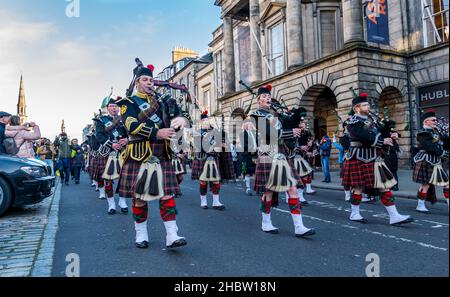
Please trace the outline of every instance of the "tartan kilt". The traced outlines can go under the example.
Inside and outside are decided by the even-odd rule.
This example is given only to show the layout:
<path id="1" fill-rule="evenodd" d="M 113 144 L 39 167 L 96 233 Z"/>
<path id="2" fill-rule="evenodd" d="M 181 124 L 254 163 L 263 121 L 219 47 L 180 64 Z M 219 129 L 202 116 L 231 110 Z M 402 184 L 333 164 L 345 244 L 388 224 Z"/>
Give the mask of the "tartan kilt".
<path id="1" fill-rule="evenodd" d="M 140 167 L 142 163 L 132 159 L 128 158 L 126 162 L 123 164 L 116 192 L 118 193 L 120 197 L 127 198 L 134 198 L 135 192 L 135 188 Z M 181 194 L 178 182 L 175 173 L 175 169 L 169 160 L 160 160 L 162 169 L 163 179 L 163 187 L 165 196 L 177 195 Z"/>
<path id="2" fill-rule="evenodd" d="M 236 178 L 235 174 L 234 165 L 231 152 L 223 152 L 219 154 L 219 166 L 218 166 L 220 174 L 221 180 L 229 180 L 234 179 Z"/>
<path id="3" fill-rule="evenodd" d="M 199 180 L 201 175 L 203 171 L 204 166 L 207 160 L 207 158 L 203 159 L 204 160 L 195 158 L 192 162 L 192 166 L 191 179 L 194 180 Z M 219 161 L 215 158 L 217 166 L 219 166 L 218 167 L 220 171 L 220 167 L 219 165 Z M 222 180 L 222 174 L 221 170 L 219 173 L 221 178 Z"/>
<path id="4" fill-rule="evenodd" d="M 374 188 L 375 183 L 375 176 L 374 169 L 375 162 L 365 163 L 355 158 L 344 161 L 343 170 L 342 185 L 346 187 Z"/>
<path id="5" fill-rule="evenodd" d="M 413 182 L 420 184 L 429 184 L 433 171 L 433 165 L 432 165 L 425 161 L 421 161 L 416 163 L 415 164 L 413 172 L 413 176 L 412 178 Z"/>
<path id="6" fill-rule="evenodd" d="M 268 156 L 260 156 L 258 159 L 256 166 L 254 189 L 258 194 L 261 194 L 270 190 L 267 190 L 266 185 L 269 179 L 272 165 L 272 158 Z M 288 159 L 288 162 L 290 166 L 292 175 L 293 176 L 295 180 L 299 181 L 301 180 L 300 176 L 296 173 Z"/>
<path id="7" fill-rule="evenodd" d="M 108 157 L 97 156 L 94 161 L 93 170 L 93 179 L 96 181 L 103 180 L 103 177 L 102 177 L 105 170 L 106 165 L 108 158 Z"/>
<path id="8" fill-rule="evenodd" d="M 92 179 L 93 177 L 93 162 L 95 158 L 90 153 L 89 158 L 89 159 L 87 171 Z"/>
<path id="9" fill-rule="evenodd" d="M 293 172 L 297 174 L 295 175 L 294 176 L 298 183 L 302 185 L 303 184 L 302 180 L 302 176 L 301 178 L 297 173 L 294 168 L 295 168 L 294 165 L 294 158 L 289 158 L 287 159 L 290 166 Z M 308 177 L 308 175 L 307 175 L 303 177 Z"/>

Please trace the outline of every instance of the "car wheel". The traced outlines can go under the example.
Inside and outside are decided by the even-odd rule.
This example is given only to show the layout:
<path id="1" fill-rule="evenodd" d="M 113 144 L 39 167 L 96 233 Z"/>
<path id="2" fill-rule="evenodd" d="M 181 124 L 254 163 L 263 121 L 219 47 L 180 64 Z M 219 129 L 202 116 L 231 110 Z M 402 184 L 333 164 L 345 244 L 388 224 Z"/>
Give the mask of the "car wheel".
<path id="1" fill-rule="evenodd" d="M 6 181 L 2 178 L 0 176 L 0 216 L 2 216 L 9 208 L 11 204 L 12 198 L 12 192 L 9 186 Z"/>

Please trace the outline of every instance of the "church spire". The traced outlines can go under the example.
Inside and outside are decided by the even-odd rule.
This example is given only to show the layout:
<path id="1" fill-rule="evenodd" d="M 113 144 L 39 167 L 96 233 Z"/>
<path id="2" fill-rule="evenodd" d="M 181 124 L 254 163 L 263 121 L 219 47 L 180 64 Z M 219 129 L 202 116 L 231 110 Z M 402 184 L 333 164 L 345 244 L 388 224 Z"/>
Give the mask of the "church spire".
<path id="1" fill-rule="evenodd" d="M 25 95 L 23 83 L 23 77 L 21 73 L 20 83 L 18 100 L 17 109 L 17 113 L 20 118 L 20 120 L 21 124 L 25 123 L 27 120 L 26 108 Z"/>

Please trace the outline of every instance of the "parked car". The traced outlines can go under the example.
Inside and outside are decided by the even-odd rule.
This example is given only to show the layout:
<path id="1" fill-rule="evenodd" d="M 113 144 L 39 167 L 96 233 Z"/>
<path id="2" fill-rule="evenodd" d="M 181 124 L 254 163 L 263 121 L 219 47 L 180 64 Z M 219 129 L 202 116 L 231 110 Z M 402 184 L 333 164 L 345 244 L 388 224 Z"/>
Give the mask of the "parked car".
<path id="1" fill-rule="evenodd" d="M 34 204 L 38 203 L 52 194 L 52 189 L 55 184 L 55 178 L 51 174 L 51 168 L 45 163 L 36 159 L 26 159 L 8 155 L 0 155 L 0 216 L 4 214 L 10 207 L 14 207 Z"/>

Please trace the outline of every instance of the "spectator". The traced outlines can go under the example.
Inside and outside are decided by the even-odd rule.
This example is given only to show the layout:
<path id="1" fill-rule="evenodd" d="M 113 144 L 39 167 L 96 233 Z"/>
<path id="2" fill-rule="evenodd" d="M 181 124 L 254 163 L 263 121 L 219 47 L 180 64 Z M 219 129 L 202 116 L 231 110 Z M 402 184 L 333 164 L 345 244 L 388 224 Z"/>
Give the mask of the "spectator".
<path id="1" fill-rule="evenodd" d="M 54 144 L 58 151 L 58 167 L 61 179 L 61 181 L 64 180 L 65 185 L 68 187 L 69 183 L 71 164 L 71 159 L 72 149 L 70 145 L 69 140 L 66 133 L 64 132 L 55 138 Z"/>
<path id="2" fill-rule="evenodd" d="M 237 149 L 237 145 L 236 141 L 233 141 L 231 145 L 230 145 L 234 170 L 236 178 L 236 181 L 240 178 L 241 174 L 240 170 L 239 169 L 239 162 Z"/>
<path id="3" fill-rule="evenodd" d="M 333 143 L 334 147 L 338 150 L 338 164 L 340 168 L 342 168 L 344 156 L 344 152 L 345 153 L 343 145 L 339 142 L 337 140 L 335 134 L 333 137 Z M 339 139 L 341 139 L 343 135 L 343 133 L 341 130 L 338 135 Z"/>
<path id="4" fill-rule="evenodd" d="M 327 134 L 321 140 L 319 146 L 320 154 L 321 158 L 321 162 L 324 178 L 325 179 L 321 182 L 330 183 L 331 181 L 329 165 L 329 160 L 331 152 L 331 141 Z"/>
<path id="5" fill-rule="evenodd" d="M 49 167 L 50 165 L 51 170 L 51 174 L 53 177 L 54 173 L 54 158 L 55 154 L 54 149 L 49 139 L 42 139 L 40 145 L 37 149 L 37 154 L 42 161 L 46 162 Z"/>
<path id="6" fill-rule="evenodd" d="M 4 154 L 6 153 L 5 149 L 3 145 L 3 141 L 5 137 L 5 134 L 6 126 L 9 122 L 11 115 L 8 113 L 1 111 L 0 112 L 0 154 Z"/>
<path id="7" fill-rule="evenodd" d="M 78 184 L 80 183 L 80 173 L 84 163 L 84 152 L 80 145 L 78 144 L 78 140 L 74 138 L 71 142 L 71 146 L 73 151 L 75 152 L 74 156 L 72 160 L 72 163 L 74 174 L 75 183 Z"/>
<path id="8" fill-rule="evenodd" d="M 17 132 L 17 128 L 21 127 L 20 122 L 20 116 L 12 116 L 9 122 L 9 126 L 6 127 L 6 131 L 5 133 L 6 137 L 13 137 L 17 147 L 20 151 L 15 155 L 21 158 L 35 158 L 35 153 L 33 145 L 36 140 L 40 139 L 41 135 L 39 126 L 32 122 L 26 125 L 26 126 L 30 128 L 18 130 Z"/>

